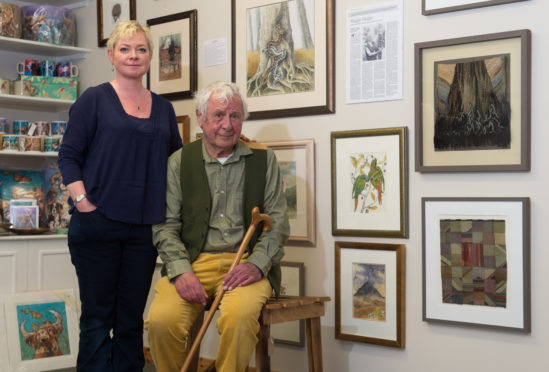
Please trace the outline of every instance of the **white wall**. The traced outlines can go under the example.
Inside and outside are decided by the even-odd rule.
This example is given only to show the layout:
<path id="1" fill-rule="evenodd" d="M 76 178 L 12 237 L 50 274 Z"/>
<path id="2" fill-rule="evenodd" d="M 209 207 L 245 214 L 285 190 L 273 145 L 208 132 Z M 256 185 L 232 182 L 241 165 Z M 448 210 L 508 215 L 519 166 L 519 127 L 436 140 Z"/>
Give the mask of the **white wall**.
<path id="1" fill-rule="evenodd" d="M 247 122 L 244 127 L 244 134 L 262 141 L 314 138 L 316 145 L 317 247 L 287 247 L 285 260 L 302 261 L 306 266 L 306 294 L 332 296 L 326 315 L 321 319 L 324 371 L 471 371 L 492 370 L 505 371 L 546 371 L 546 354 L 549 350 L 549 319 L 543 315 L 549 304 L 544 288 L 549 288 L 549 276 L 544 273 L 544 262 L 549 262 L 549 250 L 545 249 L 543 213 L 549 206 L 549 197 L 546 193 L 549 176 L 542 165 L 549 157 L 549 147 L 543 141 L 549 134 L 543 118 L 549 117 L 549 106 L 545 102 L 545 86 L 549 86 L 548 60 L 549 30 L 547 19 L 549 4 L 546 0 L 535 0 L 426 17 L 421 15 L 421 1 L 404 0 L 404 97 L 399 101 L 345 105 L 345 13 L 348 8 L 369 4 L 373 1 L 336 0 L 336 114 Z M 419 42 L 514 30 L 526 28 L 532 30 L 532 171 L 525 173 L 498 173 L 422 174 L 414 172 L 414 43 Z M 532 333 L 527 335 L 503 331 L 422 322 L 421 201 L 422 196 L 527 196 L 531 198 L 532 238 Z M 410 239 L 390 239 L 338 237 L 331 236 L 330 131 L 400 126 L 409 127 L 409 179 Z M 400 350 L 366 344 L 336 340 L 334 336 L 334 240 L 395 243 L 406 243 L 406 349 Z M 199 88 L 215 80 L 231 80 L 231 64 L 204 68 L 203 44 L 206 40 L 227 37 L 230 57 L 231 5 L 229 0 L 138 0 L 137 17 L 139 21 L 193 9 L 198 9 L 198 78 Z M 78 11 L 79 45 L 93 50 L 89 58 L 81 63 L 81 80 L 84 88 L 113 78 L 105 48 L 97 48 L 96 3 L 92 0 L 88 6 Z M 304 349 L 276 345 L 272 365 L 274 369 L 289 372 L 307 371 L 307 356 Z M 192 101 L 173 102 L 177 115 L 191 115 L 192 134 L 197 129 Z M 207 340 L 202 353 L 209 357 L 215 356 L 215 342 Z"/>

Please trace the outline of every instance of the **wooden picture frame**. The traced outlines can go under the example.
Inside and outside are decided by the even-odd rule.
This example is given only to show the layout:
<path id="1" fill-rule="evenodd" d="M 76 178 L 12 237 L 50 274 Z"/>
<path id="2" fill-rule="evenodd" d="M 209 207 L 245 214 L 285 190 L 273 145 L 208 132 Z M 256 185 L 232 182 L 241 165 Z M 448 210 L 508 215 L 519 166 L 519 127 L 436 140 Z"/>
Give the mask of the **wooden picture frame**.
<path id="1" fill-rule="evenodd" d="M 288 244 L 304 245 L 315 246 L 316 239 L 315 167 L 314 138 L 301 140 L 262 142 L 264 145 L 273 150 L 277 158 L 285 187 L 288 209 L 288 215 L 291 231 Z"/>
<path id="2" fill-rule="evenodd" d="M 74 289 L 18 293 L 2 295 L 5 305 L 6 322 L 10 369 L 14 371 L 37 371 L 51 370 L 74 367 L 77 359 L 79 331 L 78 327 L 78 315 L 79 301 L 76 297 Z M 33 333 L 43 332 L 45 328 L 49 329 L 48 335 L 52 346 L 51 350 L 42 350 L 34 345 Z M 30 336 L 24 337 L 23 332 Z"/>
<path id="3" fill-rule="evenodd" d="M 419 43 L 415 44 L 415 168 L 416 172 L 478 172 L 501 171 L 530 171 L 531 81 L 531 32 L 527 29 L 483 35 Z M 471 84 L 479 84 L 480 88 L 475 89 L 476 94 L 462 95 L 459 91 L 467 91 Z M 479 69 L 479 75 L 471 73 L 472 69 Z"/>
<path id="4" fill-rule="evenodd" d="M 176 116 L 176 118 L 178 125 L 179 133 L 181 137 L 183 145 L 190 143 L 190 117 L 187 115 L 182 115 L 180 116 Z"/>
<path id="5" fill-rule="evenodd" d="M 291 262 L 283 261 L 280 263 L 282 274 L 281 291 L 280 296 L 305 296 L 305 267 L 303 262 Z M 304 319 L 274 324 L 271 325 L 271 337 L 273 337 L 275 343 L 303 347 L 305 344 L 304 337 L 305 321 Z"/>
<path id="6" fill-rule="evenodd" d="M 335 241 L 335 294 L 336 298 L 335 313 L 335 337 L 338 339 L 399 348 L 405 348 L 405 244 L 392 244 L 347 242 Z"/>
<path id="7" fill-rule="evenodd" d="M 148 26 L 149 26 L 155 49 L 149 70 L 147 74 L 147 88 L 169 100 L 191 99 L 194 92 L 197 88 L 197 9 L 146 20 Z"/>
<path id="8" fill-rule="evenodd" d="M 422 0 L 422 15 L 430 15 L 464 10 L 504 4 L 526 1 L 527 0 Z"/>
<path id="9" fill-rule="evenodd" d="M 530 253 L 530 198 L 519 197 L 465 198 L 424 197 L 422 202 L 423 250 L 423 320 L 448 324 L 455 324 L 479 327 L 499 328 L 523 332 L 531 332 Z"/>
<path id="10" fill-rule="evenodd" d="M 118 23 L 129 20 L 136 20 L 136 0 L 97 0 L 97 20 L 98 42 L 98 47 L 103 47 L 107 45 L 108 38 Z"/>
<path id="11" fill-rule="evenodd" d="M 242 94 L 246 97 L 251 120 L 293 116 L 327 114 L 335 113 L 335 0 L 314 0 L 306 2 L 280 2 L 276 0 L 232 0 L 232 79 L 239 87 Z M 272 21 L 276 14 L 280 15 L 277 22 Z M 299 13 L 303 17 L 293 17 L 292 13 Z M 306 18 L 307 22 L 293 20 Z M 305 37 L 293 37 L 293 34 Z"/>
<path id="12" fill-rule="evenodd" d="M 407 128 L 403 127 L 373 129 L 336 132 L 331 132 L 331 167 L 332 189 L 332 235 L 408 238 L 408 171 Z"/>

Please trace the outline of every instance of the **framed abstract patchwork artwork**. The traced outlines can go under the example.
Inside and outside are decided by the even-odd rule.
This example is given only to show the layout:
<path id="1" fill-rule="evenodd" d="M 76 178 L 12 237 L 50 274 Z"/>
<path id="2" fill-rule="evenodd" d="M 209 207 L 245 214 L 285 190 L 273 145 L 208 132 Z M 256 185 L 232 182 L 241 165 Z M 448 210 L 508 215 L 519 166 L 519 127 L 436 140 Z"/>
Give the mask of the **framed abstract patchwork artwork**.
<path id="1" fill-rule="evenodd" d="M 526 332 L 531 332 L 530 297 L 530 207 L 528 198 L 422 198 L 423 235 L 423 320 L 496 327 Z"/>

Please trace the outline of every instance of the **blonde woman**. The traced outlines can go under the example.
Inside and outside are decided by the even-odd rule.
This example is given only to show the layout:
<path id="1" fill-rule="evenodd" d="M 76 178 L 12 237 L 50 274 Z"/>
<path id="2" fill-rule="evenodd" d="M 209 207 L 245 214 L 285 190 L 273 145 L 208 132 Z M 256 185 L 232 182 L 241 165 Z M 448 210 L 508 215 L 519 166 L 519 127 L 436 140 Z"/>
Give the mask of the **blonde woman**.
<path id="1" fill-rule="evenodd" d="M 68 242 L 72 260 L 78 277 L 82 310 L 80 321 L 80 340 L 77 371 L 141 371 L 144 364 L 142 338 L 144 310 L 157 256 L 157 252 L 152 242 L 151 225 L 165 220 L 166 169 L 168 156 L 182 146 L 173 108 L 170 102 L 146 89 L 142 84 L 142 79 L 149 69 L 153 47 L 148 29 L 135 21 L 119 23 L 108 40 L 108 57 L 116 73 L 114 80 L 87 89 L 70 109 L 68 126 L 59 154 L 58 164 L 71 197 L 71 219 L 68 236 Z"/>

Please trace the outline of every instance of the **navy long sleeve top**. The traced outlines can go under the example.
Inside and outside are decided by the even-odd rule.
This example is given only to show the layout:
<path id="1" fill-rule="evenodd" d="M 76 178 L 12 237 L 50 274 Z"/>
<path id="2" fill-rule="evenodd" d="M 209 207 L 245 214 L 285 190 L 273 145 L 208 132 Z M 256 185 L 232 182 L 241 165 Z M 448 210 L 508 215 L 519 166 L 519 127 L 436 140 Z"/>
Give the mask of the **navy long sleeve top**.
<path id="1" fill-rule="evenodd" d="M 170 154 L 182 146 L 174 110 L 170 102 L 152 92 L 152 105 L 150 118 L 137 118 L 126 113 L 111 83 L 104 83 L 95 87 L 88 88 L 70 108 L 67 129 L 59 152 L 58 163 L 65 186 L 82 179 L 89 200 L 108 218 L 119 221 L 136 224 L 152 224 L 164 221 L 167 160 Z"/>

